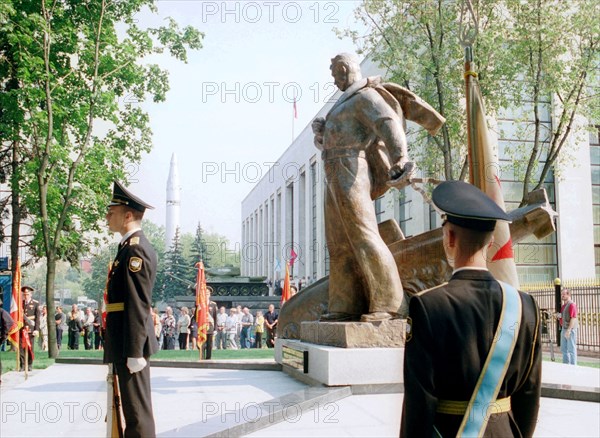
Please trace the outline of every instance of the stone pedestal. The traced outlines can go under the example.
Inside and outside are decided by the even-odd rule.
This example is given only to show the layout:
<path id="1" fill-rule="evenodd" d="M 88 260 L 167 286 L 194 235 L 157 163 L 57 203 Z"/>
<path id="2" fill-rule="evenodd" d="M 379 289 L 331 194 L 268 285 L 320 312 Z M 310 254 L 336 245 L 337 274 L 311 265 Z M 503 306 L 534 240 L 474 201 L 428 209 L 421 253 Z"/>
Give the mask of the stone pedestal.
<path id="1" fill-rule="evenodd" d="M 301 340 L 285 339 L 278 338 L 276 341 L 275 360 L 284 366 L 284 370 L 301 380 L 321 383 L 328 386 L 337 386 L 346 385 L 365 388 L 367 392 L 389 389 L 397 390 L 398 386 L 403 383 L 403 364 L 406 320 L 389 320 L 375 323 L 347 322 L 302 322 L 301 327 Z"/>
<path id="2" fill-rule="evenodd" d="M 323 322 L 313 321 L 301 323 L 301 340 L 308 343 L 346 348 L 395 348 L 404 347 L 405 343 L 406 320 L 395 319 L 372 323 L 354 322 Z"/>
<path id="3" fill-rule="evenodd" d="M 342 348 L 312 344 L 296 340 L 281 339 L 277 338 L 275 348 L 275 360 L 284 366 L 284 370 L 300 380 L 309 383 L 317 382 L 329 386 L 341 386 L 372 387 L 367 392 L 385 391 L 386 388 L 398 391 L 398 385 L 403 383 L 403 368 L 404 348 Z M 307 352 L 308 367 L 306 374 L 300 366 L 289 366 L 283 354 L 289 354 L 290 349 L 299 352 Z"/>

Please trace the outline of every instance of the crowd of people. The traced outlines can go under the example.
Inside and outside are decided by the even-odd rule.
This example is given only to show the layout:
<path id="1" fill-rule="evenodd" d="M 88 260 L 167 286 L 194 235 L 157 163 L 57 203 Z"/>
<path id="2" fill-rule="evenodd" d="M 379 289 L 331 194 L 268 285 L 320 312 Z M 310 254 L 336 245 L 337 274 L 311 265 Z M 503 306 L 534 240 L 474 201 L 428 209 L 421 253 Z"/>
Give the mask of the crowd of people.
<path id="1" fill-rule="evenodd" d="M 207 351 L 214 349 L 274 348 L 278 313 L 271 303 L 266 313 L 259 309 L 252 313 L 248 307 L 237 306 L 228 310 L 223 306 L 217 310 L 217 304 L 209 300 L 211 311 L 208 315 L 207 338 L 204 347 Z M 63 343 L 63 337 L 66 331 L 67 341 L 68 350 L 79 350 L 81 345 L 86 350 L 103 350 L 102 318 L 99 309 L 83 308 L 73 303 L 67 314 L 60 305 L 55 309 L 56 339 L 59 351 Z M 156 307 L 152 309 L 152 318 L 154 325 L 154 332 L 161 350 L 195 350 L 199 347 L 197 343 L 198 333 L 198 325 L 196 321 L 195 310 L 184 306 L 175 311 L 169 305 L 162 314 Z M 39 305 L 35 319 L 40 326 L 35 331 L 36 341 L 43 352 L 48 350 L 47 305 Z"/>
<path id="2" fill-rule="evenodd" d="M 204 344 L 205 352 L 205 358 L 209 359 L 211 349 L 233 349 L 270 348 L 274 347 L 278 314 L 272 303 L 264 314 L 260 309 L 252 313 L 249 308 L 239 305 L 228 310 L 223 306 L 216 310 L 217 304 L 210 300 L 207 325 L 207 338 Z M 152 311 L 152 318 L 154 325 L 154 330 L 160 349 L 165 350 L 192 350 L 199 348 L 197 344 L 198 326 L 195 315 L 195 308 L 191 313 L 189 308 L 185 306 L 175 310 L 169 305 L 162 314 L 156 307 Z"/>
<path id="3" fill-rule="evenodd" d="M 68 340 L 67 345 L 69 350 L 78 350 L 81 337 L 85 350 L 90 350 L 94 349 L 98 350 L 103 348 L 103 339 L 101 327 L 102 326 L 101 315 L 98 309 L 92 309 L 88 307 L 84 310 L 79 308 L 77 304 L 73 304 L 68 314 L 64 314 L 61 306 L 58 306 L 55 314 L 57 343 L 60 350 L 63 334 L 66 329 L 68 334 Z"/>
<path id="4" fill-rule="evenodd" d="M 62 305 L 57 306 L 54 314 L 57 348 L 61 349 L 63 341 L 63 334 L 66 329 L 68 333 L 67 347 L 71 350 L 79 350 L 80 338 L 86 350 L 103 350 L 103 344 L 101 315 L 97 309 L 90 308 L 80 309 L 79 304 L 73 304 L 68 314 L 63 313 Z M 32 371 L 34 358 L 29 348 L 37 344 L 37 348 L 41 351 L 47 351 L 49 343 L 48 331 L 48 310 L 47 305 L 41 304 L 32 297 L 34 290 L 31 286 L 22 286 L 21 291 L 23 298 L 23 310 L 20 333 L 19 357 L 20 371 L 24 371 L 26 366 L 28 371 Z M 8 312 L 4 311 L 2 315 L 3 319 L 2 326 L 2 336 L 0 336 L 0 348 L 3 352 L 6 347 L 6 338 L 15 323 Z"/>

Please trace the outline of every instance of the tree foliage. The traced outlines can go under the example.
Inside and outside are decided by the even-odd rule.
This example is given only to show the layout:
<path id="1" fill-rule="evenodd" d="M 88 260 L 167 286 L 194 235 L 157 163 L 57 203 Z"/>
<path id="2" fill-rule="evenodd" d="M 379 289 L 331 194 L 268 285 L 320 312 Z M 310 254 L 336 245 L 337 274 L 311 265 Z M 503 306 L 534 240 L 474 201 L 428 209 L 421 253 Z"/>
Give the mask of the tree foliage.
<path id="1" fill-rule="evenodd" d="M 533 121 L 524 134 L 528 139 L 532 139 L 532 146 L 519 145 L 528 153 L 521 157 L 525 170 L 523 174 L 523 200 L 530 190 L 540 188 L 545 180 L 549 171 L 569 142 L 569 137 L 576 134 L 576 116 L 584 116 L 591 125 L 600 123 L 599 67 L 600 63 L 600 4 L 594 0 L 581 0 L 576 3 L 544 0 L 524 1 L 506 0 L 507 10 L 514 24 L 509 35 L 512 61 L 521 74 L 518 81 L 513 82 L 513 94 L 516 104 L 523 108 L 530 108 L 526 117 Z M 539 111 L 543 104 L 549 101 L 553 104 L 554 115 L 551 126 L 545 123 Z"/>
<path id="2" fill-rule="evenodd" d="M 534 147 L 523 148 L 516 160 L 526 164 L 524 196 L 529 192 L 531 181 L 537 189 L 543 184 L 546 174 L 558 157 L 574 127 L 573 122 L 577 114 L 587 116 L 593 124 L 599 121 L 598 83 L 600 4 L 595 0 L 581 0 L 575 3 L 556 0 L 523 1 L 519 0 L 472 0 L 478 20 L 478 33 L 473 46 L 479 79 L 488 112 L 492 116 L 500 109 L 519 106 L 525 120 L 534 120 L 531 129 L 536 139 Z M 348 30 L 338 32 L 353 39 L 360 53 L 367 54 L 387 71 L 386 77 L 409 88 L 435 107 L 448 121 L 434 139 L 423 132 L 411 137 L 411 154 L 425 172 L 446 179 L 464 178 L 468 169 L 464 166 L 466 152 L 463 67 L 464 57 L 461 41 L 461 8 L 465 2 L 436 0 L 364 0 L 355 15 L 368 28 L 364 35 Z M 543 126 L 539 118 L 540 105 L 552 99 L 561 104 L 551 131 L 542 135 Z M 547 157 L 543 170 L 537 172 L 538 159 Z"/>
<path id="3" fill-rule="evenodd" d="M 179 295 L 188 295 L 190 284 L 193 284 L 193 279 L 194 268 L 184 256 L 184 250 L 181 242 L 182 238 L 179 227 L 177 229 L 171 246 L 165 254 L 164 277 L 164 283 L 160 289 L 162 293 L 161 299 L 167 301 L 172 300 Z"/>
<path id="4" fill-rule="evenodd" d="M 190 262 L 194 264 L 201 260 L 206 268 L 211 268 L 211 259 L 212 257 L 208 250 L 207 244 L 204 235 L 204 231 L 202 228 L 200 223 L 198 223 L 195 234 L 191 249 L 191 255 Z"/>
<path id="5" fill-rule="evenodd" d="M 86 296 L 97 301 L 100 307 L 104 298 L 104 291 L 106 286 L 109 266 L 112 262 L 117 251 L 117 244 L 111 244 L 103 247 L 90 259 L 91 265 L 91 273 L 83 282 L 83 288 L 86 294 Z"/>
<path id="6" fill-rule="evenodd" d="M 68 0 L 48 2 L 44 0 L 8 0 L 0 10 L 0 75 L 0 83 L 13 83 L 1 99 L 9 105 L 2 115 L 2 144 L 17 141 L 21 150 L 23 172 L 19 180 L 23 202 L 31 214 L 30 221 L 33 232 L 32 251 L 35 256 L 46 258 L 48 267 L 46 287 L 47 300 L 52 303 L 56 260 L 67 260 L 74 264 L 80 255 L 100 241 L 89 231 L 100 232 L 112 179 L 124 180 L 126 163 L 139 161 L 142 153 L 151 149 L 151 133 L 148 116 L 139 106 L 123 103 L 129 98 L 141 102 L 149 98 L 156 102 L 164 101 L 168 88 L 168 74 L 157 65 L 141 61 L 148 56 L 165 51 L 181 61 L 186 61 L 186 49 L 200 49 L 202 34 L 193 28 L 179 29 L 175 21 L 169 19 L 165 27 L 141 29 L 134 17 L 143 7 L 156 11 L 156 0 Z M 50 357 L 55 357 L 57 353 L 53 330 L 49 330 Z M 49 317 L 49 328 L 53 327 L 53 319 Z"/>
<path id="7" fill-rule="evenodd" d="M 432 137 L 421 131 L 411 137 L 411 154 L 427 174 L 446 179 L 455 179 L 465 174 L 466 137 L 464 108 L 461 102 L 464 96 L 464 85 L 463 72 L 464 54 L 460 42 L 459 22 L 461 9 L 459 2 L 426 0 L 390 1 L 366 0 L 356 11 L 357 18 L 368 28 L 366 35 L 361 35 L 354 31 L 344 31 L 344 35 L 351 36 L 358 47 L 359 53 L 368 54 L 386 70 L 388 79 L 409 88 L 437 109 L 447 120 L 437 137 Z M 481 22 L 482 31 L 475 45 L 476 53 L 481 54 L 479 66 L 480 76 L 485 79 L 486 90 L 495 90 L 500 79 L 512 75 L 512 71 L 500 71 L 486 58 L 491 54 L 482 47 L 488 47 L 499 32 L 492 19 L 497 14 L 496 9 L 499 1 L 489 0 L 481 4 L 480 14 L 491 18 Z M 504 101 L 501 93 L 487 93 L 488 107 L 493 110 Z M 494 56 L 499 57 L 503 54 L 499 52 Z"/>

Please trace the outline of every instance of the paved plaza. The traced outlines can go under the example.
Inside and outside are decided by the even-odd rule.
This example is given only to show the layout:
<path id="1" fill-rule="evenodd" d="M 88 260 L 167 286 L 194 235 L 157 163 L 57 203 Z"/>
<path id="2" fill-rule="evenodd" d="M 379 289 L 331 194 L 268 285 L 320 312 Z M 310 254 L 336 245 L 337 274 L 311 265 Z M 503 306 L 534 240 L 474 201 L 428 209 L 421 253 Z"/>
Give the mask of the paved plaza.
<path id="1" fill-rule="evenodd" d="M 347 388 L 310 387 L 279 371 L 270 371 L 239 369 L 172 368 L 154 366 L 151 371 L 154 408 L 158 437 L 236 436 L 269 437 L 369 436 L 376 437 L 398 436 L 402 397 L 401 393 L 355 395 Z M 0 437 L 105 437 L 106 391 L 106 367 L 102 365 L 55 364 L 47 369 L 34 371 L 25 382 L 23 373 L 9 372 L 4 375 L 0 395 L 1 412 Z M 600 403 L 542 398 L 539 422 L 535 437 L 600 437 Z M 543 375 L 544 383 L 570 385 L 575 387 L 600 388 L 600 370 L 596 368 L 574 367 L 544 361 Z"/>

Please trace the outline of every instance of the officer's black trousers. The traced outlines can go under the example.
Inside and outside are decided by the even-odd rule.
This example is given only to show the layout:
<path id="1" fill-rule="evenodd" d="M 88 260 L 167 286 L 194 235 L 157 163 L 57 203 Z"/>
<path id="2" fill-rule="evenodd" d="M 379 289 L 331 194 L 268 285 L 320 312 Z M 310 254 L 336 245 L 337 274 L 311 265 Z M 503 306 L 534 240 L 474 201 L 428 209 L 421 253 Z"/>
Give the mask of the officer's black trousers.
<path id="1" fill-rule="evenodd" d="M 114 367 L 118 376 L 121 395 L 121 402 L 126 423 L 125 438 L 152 438 L 156 436 L 154 419 L 152 410 L 150 378 L 150 369 L 149 364 L 141 371 L 131 375 L 125 363 L 115 363 Z"/>

